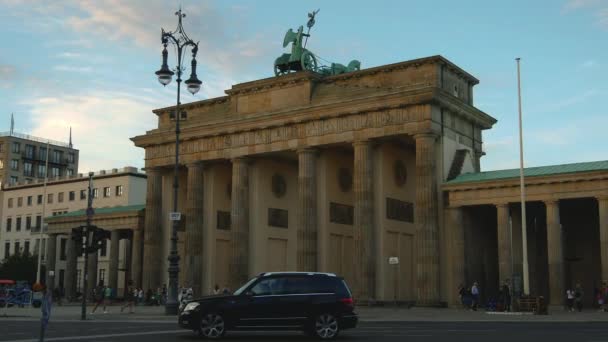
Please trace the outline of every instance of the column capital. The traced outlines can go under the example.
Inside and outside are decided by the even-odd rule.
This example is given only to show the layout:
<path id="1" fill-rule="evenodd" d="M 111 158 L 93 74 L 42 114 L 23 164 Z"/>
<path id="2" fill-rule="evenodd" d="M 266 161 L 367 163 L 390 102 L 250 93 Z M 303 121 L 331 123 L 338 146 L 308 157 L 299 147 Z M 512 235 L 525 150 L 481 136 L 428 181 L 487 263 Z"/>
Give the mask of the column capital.
<path id="1" fill-rule="evenodd" d="M 187 162 L 186 165 L 187 168 L 200 167 L 204 167 L 206 163 L 204 161 L 200 160 L 196 160 L 196 161 Z"/>
<path id="2" fill-rule="evenodd" d="M 295 150 L 296 154 L 317 154 L 319 153 L 319 149 L 318 148 L 310 147 L 304 147 L 302 148 L 298 148 Z"/>
<path id="3" fill-rule="evenodd" d="M 236 157 L 230 158 L 231 163 L 247 163 L 251 162 L 251 159 L 249 157 L 243 156 L 240 156 Z"/>
<path id="4" fill-rule="evenodd" d="M 439 134 L 432 132 L 420 132 L 422 133 L 417 133 L 413 134 L 413 138 L 416 140 L 423 139 L 431 139 L 431 138 L 435 140 L 439 137 Z"/>
<path id="5" fill-rule="evenodd" d="M 369 139 L 359 139 L 361 140 L 356 140 L 352 142 L 352 145 L 355 146 L 371 145 L 372 141 Z"/>
<path id="6" fill-rule="evenodd" d="M 547 206 L 554 205 L 558 205 L 559 203 L 559 199 L 545 199 L 547 200 L 543 200 L 544 204 Z"/>
<path id="7" fill-rule="evenodd" d="M 158 172 L 160 173 L 162 169 L 162 167 L 158 166 L 148 166 L 143 168 L 146 173 Z"/>
<path id="8" fill-rule="evenodd" d="M 506 208 L 504 207 L 508 208 L 509 204 L 508 202 L 500 202 L 498 203 L 494 203 L 494 206 L 498 208 Z"/>
<path id="9" fill-rule="evenodd" d="M 600 195 L 595 197 L 598 202 L 601 202 L 608 201 L 608 194 L 604 194 L 606 195 Z"/>

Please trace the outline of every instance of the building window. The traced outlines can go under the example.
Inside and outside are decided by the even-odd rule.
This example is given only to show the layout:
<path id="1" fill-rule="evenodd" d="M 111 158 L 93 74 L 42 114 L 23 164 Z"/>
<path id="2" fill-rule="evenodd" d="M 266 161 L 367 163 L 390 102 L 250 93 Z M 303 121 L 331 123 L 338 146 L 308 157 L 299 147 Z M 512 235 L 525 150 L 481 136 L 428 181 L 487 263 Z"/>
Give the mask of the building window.
<path id="1" fill-rule="evenodd" d="M 26 230 L 31 230 L 31 226 L 32 220 L 31 216 L 27 216 L 26 219 Z"/>
<path id="2" fill-rule="evenodd" d="M 13 142 L 12 145 L 12 152 L 15 153 L 19 153 L 20 151 L 20 143 L 16 142 Z"/>
<path id="3" fill-rule="evenodd" d="M 4 258 L 6 259 L 10 257 L 10 241 L 6 241 L 8 242 L 5 242 L 5 249 Z"/>
<path id="4" fill-rule="evenodd" d="M 58 193 L 58 202 L 61 203 L 63 202 L 64 198 L 64 194 L 65 193 L 62 192 Z"/>
<path id="5" fill-rule="evenodd" d="M 35 158 L 34 157 L 34 155 L 35 147 L 31 145 L 26 145 L 25 148 L 25 154 L 26 158 L 31 159 Z"/>
<path id="6" fill-rule="evenodd" d="M 75 199 L 75 191 L 70 191 L 69 194 L 69 201 L 74 201 Z"/>
<path id="7" fill-rule="evenodd" d="M 53 151 L 51 161 L 55 163 L 61 163 L 62 151 L 54 150 Z"/>
<path id="8" fill-rule="evenodd" d="M 74 163 L 75 158 L 75 154 L 73 152 L 69 152 L 68 155 L 68 163 Z"/>
<path id="9" fill-rule="evenodd" d="M 8 217 L 10 218 L 7 218 L 6 223 L 6 231 L 9 232 L 11 231 L 12 227 L 12 218 Z"/>
<path id="10" fill-rule="evenodd" d="M 39 151 L 38 159 L 42 161 L 46 161 L 47 155 L 47 148 L 45 147 L 41 147 L 40 146 Z"/>
<path id="11" fill-rule="evenodd" d="M 53 194 L 48 194 L 47 201 L 48 204 L 52 204 L 53 202 Z"/>
<path id="12" fill-rule="evenodd" d="M 18 183 L 18 177 L 16 176 L 11 176 L 10 179 L 10 184 L 13 185 Z"/>
<path id="13" fill-rule="evenodd" d="M 66 175 L 69 176 L 73 176 L 74 174 L 74 173 L 73 169 L 67 169 L 66 171 Z"/>
<path id="14" fill-rule="evenodd" d="M 98 198 L 98 190 L 99 189 L 95 188 L 93 190 L 93 198 Z"/>
<path id="15" fill-rule="evenodd" d="M 33 202 L 33 196 L 28 196 L 27 199 L 27 204 L 28 206 L 32 206 Z"/>
<path id="16" fill-rule="evenodd" d="M 110 197 L 111 193 L 110 191 L 110 187 L 104 187 L 103 190 L 103 196 L 106 197 Z"/>
<path id="17" fill-rule="evenodd" d="M 43 195 L 37 195 L 37 204 L 42 204 L 43 202 Z"/>
<path id="18" fill-rule="evenodd" d="M 37 215 L 36 218 L 36 227 L 37 229 L 41 229 L 41 215 Z"/>
<path id="19" fill-rule="evenodd" d="M 51 177 L 59 177 L 60 175 L 60 169 L 57 167 L 52 167 L 51 170 Z"/>
<path id="20" fill-rule="evenodd" d="M 18 207 L 22 207 L 23 203 L 23 197 L 18 197 L 17 200 L 17 205 Z"/>
<path id="21" fill-rule="evenodd" d="M 118 185 L 117 187 L 116 185 L 115 194 L 117 196 L 122 196 L 123 194 L 123 187 L 122 185 Z"/>
<path id="22" fill-rule="evenodd" d="M 15 159 L 12 159 L 11 162 L 11 170 L 18 170 L 19 168 L 19 160 Z"/>
<path id="23" fill-rule="evenodd" d="M 27 255 L 31 254 L 30 253 L 30 242 L 31 241 L 27 240 L 25 241 L 24 242 L 24 249 L 23 253 Z"/>
<path id="24" fill-rule="evenodd" d="M 8 208 L 12 208 L 13 206 L 13 198 L 9 198 L 8 201 Z"/>
<path id="25" fill-rule="evenodd" d="M 20 247 L 20 242 L 18 241 L 17 240 L 14 244 L 14 252 L 15 254 L 19 254 L 21 252 Z"/>
<path id="26" fill-rule="evenodd" d="M 105 283 L 105 269 L 100 269 L 99 272 L 99 282 L 101 283 Z"/>
<path id="27" fill-rule="evenodd" d="M 107 239 L 103 239 L 100 241 L 102 241 L 100 249 L 100 256 L 103 257 L 107 255 Z"/>
<path id="28" fill-rule="evenodd" d="M 40 177 L 46 177 L 46 165 L 38 165 L 37 176 Z"/>
<path id="29" fill-rule="evenodd" d="M 34 176 L 33 171 L 32 163 L 30 162 L 24 162 L 24 175 L 27 176 L 33 177 Z"/>
<path id="30" fill-rule="evenodd" d="M 16 220 L 16 231 L 21 231 L 21 227 L 22 219 L 21 217 L 17 217 Z"/>
<path id="31" fill-rule="evenodd" d="M 81 200 L 85 200 L 87 197 L 87 190 L 85 189 L 81 190 L 80 191 L 80 198 Z"/>
<path id="32" fill-rule="evenodd" d="M 66 256 L 66 248 L 67 240 L 65 239 L 61 239 L 60 242 L 60 259 L 61 261 L 65 261 L 67 259 Z"/>

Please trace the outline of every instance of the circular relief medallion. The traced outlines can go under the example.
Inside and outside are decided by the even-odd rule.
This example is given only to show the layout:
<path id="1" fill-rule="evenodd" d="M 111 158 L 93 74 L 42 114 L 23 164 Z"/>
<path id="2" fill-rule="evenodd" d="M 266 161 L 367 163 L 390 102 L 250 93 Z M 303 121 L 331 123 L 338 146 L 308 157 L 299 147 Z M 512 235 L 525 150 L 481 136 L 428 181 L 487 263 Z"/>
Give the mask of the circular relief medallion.
<path id="1" fill-rule="evenodd" d="M 272 191 L 277 198 L 280 198 L 284 196 L 286 192 L 286 183 L 285 179 L 282 175 L 278 174 L 274 174 L 272 178 Z"/>
<path id="2" fill-rule="evenodd" d="M 394 164 L 394 176 L 395 182 L 397 186 L 401 187 L 406 183 L 407 179 L 407 171 L 404 162 L 401 160 L 396 160 Z"/>
<path id="3" fill-rule="evenodd" d="M 340 168 L 338 171 L 338 181 L 341 191 L 346 192 L 350 191 L 352 188 L 352 184 L 353 180 L 351 171 L 347 168 Z"/>

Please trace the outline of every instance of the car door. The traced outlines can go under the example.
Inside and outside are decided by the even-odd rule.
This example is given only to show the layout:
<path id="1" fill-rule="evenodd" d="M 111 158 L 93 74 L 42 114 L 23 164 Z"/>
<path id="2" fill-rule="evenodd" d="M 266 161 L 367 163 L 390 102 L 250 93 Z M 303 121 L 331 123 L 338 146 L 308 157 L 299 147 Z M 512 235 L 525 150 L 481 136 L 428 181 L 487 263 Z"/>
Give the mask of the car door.
<path id="1" fill-rule="evenodd" d="M 280 324 L 284 327 L 291 327 L 293 328 L 302 326 L 306 321 L 310 311 L 311 305 L 311 300 L 310 277 L 297 275 L 286 277 L 281 287 L 282 292 L 278 298 L 278 309 L 280 312 Z"/>
<path id="2" fill-rule="evenodd" d="M 238 299 L 236 314 L 236 326 L 240 328 L 262 328 L 266 327 L 271 328 L 277 325 L 276 321 L 280 316 L 280 312 L 277 307 L 278 299 L 277 294 L 277 286 L 279 279 L 271 277 L 261 279 L 242 295 Z"/>

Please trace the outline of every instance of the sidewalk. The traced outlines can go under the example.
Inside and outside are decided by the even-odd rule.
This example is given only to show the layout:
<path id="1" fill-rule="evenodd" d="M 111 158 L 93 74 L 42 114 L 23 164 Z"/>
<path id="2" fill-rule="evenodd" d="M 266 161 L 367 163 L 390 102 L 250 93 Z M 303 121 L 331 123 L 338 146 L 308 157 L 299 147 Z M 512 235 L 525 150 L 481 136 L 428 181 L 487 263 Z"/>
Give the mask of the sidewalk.
<path id="1" fill-rule="evenodd" d="M 569 312 L 559 309 L 550 310 L 549 315 L 532 315 L 528 313 L 511 313 L 476 311 L 470 311 L 458 309 L 419 308 L 373 307 L 357 307 L 356 311 L 363 322 L 508 322 L 608 322 L 608 313 L 595 311 L 590 309 L 582 312 Z M 119 305 L 108 306 L 108 313 L 104 314 L 101 306 L 95 314 L 91 315 L 92 306 L 87 306 L 87 319 L 105 321 L 153 321 L 169 323 L 176 322 L 176 317 L 164 315 L 164 306 L 136 306 L 134 315 L 127 313 L 128 309 L 122 314 Z M 36 320 L 40 319 L 40 309 L 11 307 L 13 308 L 0 308 L 0 320 L 14 320 L 29 319 Z M 71 321 L 80 320 L 81 306 L 71 304 L 62 306 L 53 306 L 51 320 L 66 320 Z"/>

